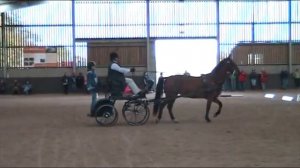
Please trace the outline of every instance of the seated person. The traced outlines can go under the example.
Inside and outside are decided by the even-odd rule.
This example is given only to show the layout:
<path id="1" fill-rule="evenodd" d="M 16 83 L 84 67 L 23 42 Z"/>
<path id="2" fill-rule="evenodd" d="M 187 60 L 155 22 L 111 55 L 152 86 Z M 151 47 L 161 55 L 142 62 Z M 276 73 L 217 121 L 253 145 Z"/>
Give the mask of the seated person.
<path id="1" fill-rule="evenodd" d="M 32 86 L 30 82 L 28 81 L 27 80 L 23 86 L 23 92 L 27 95 L 31 93 L 32 91 Z"/>
<path id="2" fill-rule="evenodd" d="M 108 82 L 110 86 L 111 94 L 113 96 L 122 96 L 123 92 L 125 89 L 126 85 L 128 85 L 134 94 L 135 95 L 141 97 L 145 97 L 145 93 L 147 92 L 141 90 L 131 78 L 125 77 L 125 74 L 127 74 L 130 72 L 135 72 L 135 69 L 133 68 L 130 69 L 126 68 L 120 67 L 119 62 L 119 57 L 117 53 L 113 52 L 111 53 L 110 54 L 110 60 L 111 62 L 109 66 L 108 67 Z"/>

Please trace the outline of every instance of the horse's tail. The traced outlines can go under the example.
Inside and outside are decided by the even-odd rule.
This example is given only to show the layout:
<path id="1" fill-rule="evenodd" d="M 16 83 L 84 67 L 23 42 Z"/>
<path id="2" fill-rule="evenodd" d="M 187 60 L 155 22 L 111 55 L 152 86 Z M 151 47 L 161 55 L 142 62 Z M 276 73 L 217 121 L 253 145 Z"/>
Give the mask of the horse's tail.
<path id="1" fill-rule="evenodd" d="M 153 111 L 153 115 L 156 116 L 160 106 L 161 100 L 160 100 L 163 93 L 164 79 L 163 77 L 160 77 L 156 87 L 156 92 L 154 102 Z"/>

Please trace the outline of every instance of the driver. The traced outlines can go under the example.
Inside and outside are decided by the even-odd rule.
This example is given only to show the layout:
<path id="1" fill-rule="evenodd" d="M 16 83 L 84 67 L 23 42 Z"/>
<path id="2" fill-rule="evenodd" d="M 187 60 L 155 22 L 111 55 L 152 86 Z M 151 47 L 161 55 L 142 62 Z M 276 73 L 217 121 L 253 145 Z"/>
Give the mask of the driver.
<path id="1" fill-rule="evenodd" d="M 111 94 L 114 96 L 122 96 L 122 94 L 126 86 L 127 85 L 128 85 L 134 94 L 136 96 L 141 97 L 145 97 L 146 91 L 147 90 L 141 90 L 131 78 L 125 77 L 125 73 L 126 74 L 130 72 L 135 72 L 135 68 L 129 68 L 131 69 L 120 67 L 119 62 L 119 57 L 117 53 L 113 52 L 111 53 L 110 54 L 110 61 L 111 61 L 108 67 L 108 79 L 111 89 Z"/>

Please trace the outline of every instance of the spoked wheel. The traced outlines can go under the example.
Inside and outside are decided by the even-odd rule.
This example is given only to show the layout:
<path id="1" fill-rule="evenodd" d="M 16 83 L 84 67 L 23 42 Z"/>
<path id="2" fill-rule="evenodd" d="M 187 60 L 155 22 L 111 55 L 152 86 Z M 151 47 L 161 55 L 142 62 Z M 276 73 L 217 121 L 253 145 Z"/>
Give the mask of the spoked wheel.
<path id="1" fill-rule="evenodd" d="M 124 104 L 122 111 L 123 116 L 126 121 L 129 125 L 136 126 L 145 124 L 148 120 L 150 115 L 149 108 L 147 102 L 137 100 L 135 101 L 129 101 Z"/>
<path id="2" fill-rule="evenodd" d="M 111 104 L 104 104 L 96 108 L 95 115 L 96 121 L 99 125 L 104 126 L 114 126 L 118 119 L 118 113 L 115 107 Z"/>

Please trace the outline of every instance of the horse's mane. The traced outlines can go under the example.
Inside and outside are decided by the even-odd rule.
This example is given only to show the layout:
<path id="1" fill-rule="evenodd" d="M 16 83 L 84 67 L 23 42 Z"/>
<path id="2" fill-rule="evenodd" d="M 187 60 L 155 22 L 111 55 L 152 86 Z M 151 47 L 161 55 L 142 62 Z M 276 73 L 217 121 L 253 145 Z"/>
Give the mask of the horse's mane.
<path id="1" fill-rule="evenodd" d="M 230 57 L 228 57 L 222 60 L 222 61 L 218 63 L 216 67 L 211 71 L 212 74 L 218 72 L 224 65 L 229 58 L 230 60 Z"/>

